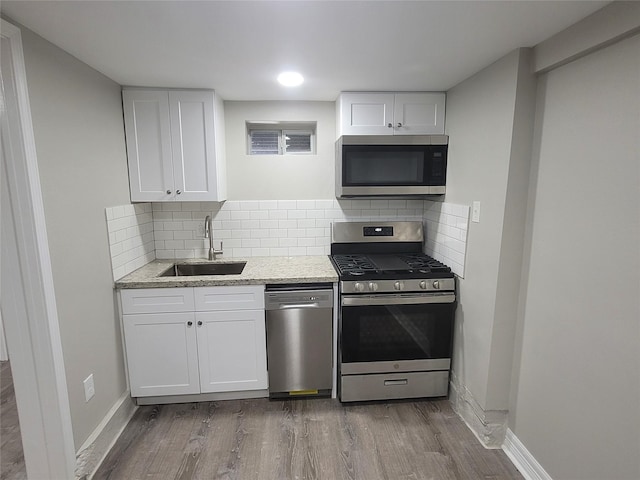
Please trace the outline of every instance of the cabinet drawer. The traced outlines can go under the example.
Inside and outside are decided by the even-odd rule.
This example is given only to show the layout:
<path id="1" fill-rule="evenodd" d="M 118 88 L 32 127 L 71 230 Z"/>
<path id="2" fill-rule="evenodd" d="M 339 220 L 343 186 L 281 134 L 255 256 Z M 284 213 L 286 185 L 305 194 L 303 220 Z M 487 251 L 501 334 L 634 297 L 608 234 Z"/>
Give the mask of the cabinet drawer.
<path id="1" fill-rule="evenodd" d="M 194 288 L 195 298 L 195 311 L 201 311 L 232 310 L 260 310 L 264 308 L 264 285 L 255 285 L 251 286 L 198 287 Z"/>
<path id="2" fill-rule="evenodd" d="M 124 314 L 151 313 L 164 313 L 194 311 L 194 297 L 193 288 L 159 288 L 155 289 L 127 289 L 121 290 L 122 309 Z"/>

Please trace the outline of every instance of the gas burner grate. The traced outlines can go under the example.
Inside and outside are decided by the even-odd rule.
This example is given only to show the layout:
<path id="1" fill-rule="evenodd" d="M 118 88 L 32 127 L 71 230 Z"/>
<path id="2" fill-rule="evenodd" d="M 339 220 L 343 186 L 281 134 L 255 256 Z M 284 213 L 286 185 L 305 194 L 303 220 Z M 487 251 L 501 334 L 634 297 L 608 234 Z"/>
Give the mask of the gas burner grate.
<path id="1" fill-rule="evenodd" d="M 413 254 L 400 254 L 399 258 L 406 263 L 410 268 L 418 270 L 427 270 L 433 272 L 449 272 L 450 268 L 437 260 L 425 254 L 417 253 Z"/>
<path id="2" fill-rule="evenodd" d="M 376 268 L 365 255 L 334 255 L 333 258 L 334 262 L 341 272 L 353 275 L 361 275 L 368 271 L 375 271 Z"/>

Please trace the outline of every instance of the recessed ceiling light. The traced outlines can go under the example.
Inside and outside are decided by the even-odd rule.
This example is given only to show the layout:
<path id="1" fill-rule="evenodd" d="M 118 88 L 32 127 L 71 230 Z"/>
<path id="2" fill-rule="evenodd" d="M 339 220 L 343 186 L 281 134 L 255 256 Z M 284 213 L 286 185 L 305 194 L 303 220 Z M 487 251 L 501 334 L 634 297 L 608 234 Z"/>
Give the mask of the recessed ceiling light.
<path id="1" fill-rule="evenodd" d="M 282 72 L 277 78 L 278 82 L 283 85 L 291 87 L 298 86 L 302 84 L 304 80 L 301 74 L 297 72 Z"/>

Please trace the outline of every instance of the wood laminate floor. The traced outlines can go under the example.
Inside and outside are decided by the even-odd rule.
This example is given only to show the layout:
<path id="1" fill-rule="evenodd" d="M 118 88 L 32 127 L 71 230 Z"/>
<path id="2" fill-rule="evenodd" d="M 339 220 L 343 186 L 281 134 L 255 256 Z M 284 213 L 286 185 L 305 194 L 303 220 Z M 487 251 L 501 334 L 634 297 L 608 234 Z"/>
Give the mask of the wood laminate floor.
<path id="1" fill-rule="evenodd" d="M 380 480 L 523 479 L 502 450 L 486 450 L 451 408 L 447 400 L 406 401 L 357 404 L 343 404 L 331 399 L 300 399 L 272 401 L 265 399 L 256 399 L 140 407 L 94 476 L 95 480 L 116 479 L 135 479 L 308 480 L 315 479 L 338 480 L 346 479 Z"/>
<path id="2" fill-rule="evenodd" d="M 22 447 L 22 442 L 11 370 L 8 360 L 0 362 L 0 479 L 5 480 L 22 480 L 27 478 Z"/>

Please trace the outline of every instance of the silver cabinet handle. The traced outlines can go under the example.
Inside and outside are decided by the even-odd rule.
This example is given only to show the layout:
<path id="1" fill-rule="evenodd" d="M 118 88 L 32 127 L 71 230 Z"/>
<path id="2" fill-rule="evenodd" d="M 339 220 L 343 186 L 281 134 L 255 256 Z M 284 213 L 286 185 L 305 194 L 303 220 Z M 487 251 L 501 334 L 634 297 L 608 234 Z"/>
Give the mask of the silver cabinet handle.
<path id="1" fill-rule="evenodd" d="M 193 322 L 192 321 L 188 321 L 187 324 L 187 326 L 191 327 L 193 324 Z"/>
<path id="2" fill-rule="evenodd" d="M 172 191 L 168 189 L 167 191 L 166 189 L 166 192 L 169 196 L 172 192 Z"/>
<path id="3" fill-rule="evenodd" d="M 402 127 L 402 123 L 399 122 L 397 125 L 398 128 Z"/>
<path id="4" fill-rule="evenodd" d="M 408 383 L 408 379 L 398 379 L 394 380 L 385 380 L 384 383 L 385 386 L 390 386 L 407 385 Z"/>
<path id="5" fill-rule="evenodd" d="M 393 124 L 392 123 L 388 123 L 388 128 L 393 128 Z"/>
<path id="6" fill-rule="evenodd" d="M 202 326 L 203 324 L 203 322 L 202 321 L 198 321 L 197 324 L 198 326 Z"/>
<path id="7" fill-rule="evenodd" d="M 179 196 L 182 192 L 181 191 L 181 190 L 178 189 L 176 192 Z"/>

